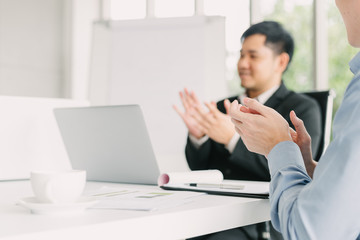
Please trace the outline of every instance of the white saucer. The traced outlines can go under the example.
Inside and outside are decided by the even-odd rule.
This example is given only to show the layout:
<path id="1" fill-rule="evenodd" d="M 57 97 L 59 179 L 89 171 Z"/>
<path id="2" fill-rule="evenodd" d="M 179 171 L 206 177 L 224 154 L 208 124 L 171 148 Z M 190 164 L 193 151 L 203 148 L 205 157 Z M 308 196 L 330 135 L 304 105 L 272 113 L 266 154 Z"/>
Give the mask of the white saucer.
<path id="1" fill-rule="evenodd" d="M 32 214 L 52 215 L 65 214 L 71 214 L 78 213 L 82 212 L 87 208 L 98 202 L 98 201 L 93 198 L 81 197 L 77 202 L 73 203 L 64 203 L 60 204 L 50 203 L 41 203 L 34 197 L 26 197 L 28 198 L 23 198 L 18 201 L 17 204 L 31 210 Z"/>

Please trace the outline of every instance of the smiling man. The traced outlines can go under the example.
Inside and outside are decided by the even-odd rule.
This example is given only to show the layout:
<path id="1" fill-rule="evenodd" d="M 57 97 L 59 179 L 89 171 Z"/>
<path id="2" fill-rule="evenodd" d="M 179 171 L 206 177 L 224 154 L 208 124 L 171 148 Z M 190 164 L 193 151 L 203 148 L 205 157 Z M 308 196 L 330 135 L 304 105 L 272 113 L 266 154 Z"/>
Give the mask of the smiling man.
<path id="1" fill-rule="evenodd" d="M 316 155 L 320 140 L 321 126 L 321 119 L 320 108 L 316 101 L 304 95 L 289 90 L 285 87 L 282 77 L 290 62 L 294 51 L 294 42 L 291 36 L 278 22 L 266 21 L 251 26 L 241 37 L 242 47 L 238 64 L 238 71 L 241 81 L 241 85 L 244 89 L 243 93 L 215 103 L 205 103 L 206 110 L 195 94 L 185 89 L 180 95 L 184 108 L 184 112 L 174 105 L 174 108 L 182 118 L 188 129 L 189 135 L 186 147 L 186 156 L 189 166 L 192 170 L 219 169 L 223 174 L 225 179 L 265 181 L 270 181 L 269 169 L 267 159 L 262 155 L 248 151 L 242 140 L 236 132 L 228 114 L 231 101 L 237 100 L 241 102 L 246 97 L 254 98 L 261 103 L 276 110 L 291 124 L 289 116 L 290 111 L 294 110 L 303 121 L 312 139 L 312 147 L 314 156 Z M 204 236 L 200 239 L 221 239 L 225 240 L 236 239 L 266 239 L 265 224 L 258 224 L 216 233 L 209 236 Z M 279 237 L 272 236 L 272 239 L 279 239 Z"/>

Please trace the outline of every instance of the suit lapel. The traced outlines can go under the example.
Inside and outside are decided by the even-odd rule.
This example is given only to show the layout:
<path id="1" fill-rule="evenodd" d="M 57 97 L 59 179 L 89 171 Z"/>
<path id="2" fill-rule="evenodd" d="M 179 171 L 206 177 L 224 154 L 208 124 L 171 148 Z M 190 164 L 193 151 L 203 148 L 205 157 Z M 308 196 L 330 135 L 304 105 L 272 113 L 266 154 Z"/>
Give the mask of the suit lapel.
<path id="1" fill-rule="evenodd" d="M 277 108 L 291 92 L 286 87 L 282 81 L 281 84 L 277 91 L 266 101 L 264 105 L 274 109 L 278 109 Z"/>

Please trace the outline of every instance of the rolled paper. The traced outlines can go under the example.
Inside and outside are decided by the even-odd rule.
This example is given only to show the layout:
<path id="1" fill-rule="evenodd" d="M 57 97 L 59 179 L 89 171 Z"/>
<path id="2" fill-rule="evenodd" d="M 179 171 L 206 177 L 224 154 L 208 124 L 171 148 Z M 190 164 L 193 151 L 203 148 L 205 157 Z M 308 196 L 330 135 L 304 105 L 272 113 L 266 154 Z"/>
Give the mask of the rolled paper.
<path id="1" fill-rule="evenodd" d="M 180 172 L 176 172 L 164 173 L 159 176 L 158 181 L 158 186 L 162 186 L 166 184 L 192 184 L 199 183 L 216 184 L 220 184 L 223 180 L 223 174 L 218 170 L 195 170 L 197 171 Z"/>

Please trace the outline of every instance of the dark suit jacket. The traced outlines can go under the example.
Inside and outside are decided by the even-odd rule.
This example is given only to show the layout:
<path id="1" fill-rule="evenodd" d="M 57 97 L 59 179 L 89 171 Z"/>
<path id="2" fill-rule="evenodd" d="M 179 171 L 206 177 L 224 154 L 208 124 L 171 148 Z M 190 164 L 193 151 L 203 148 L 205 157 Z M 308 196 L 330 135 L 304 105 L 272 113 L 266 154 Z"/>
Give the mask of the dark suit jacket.
<path id="1" fill-rule="evenodd" d="M 219 169 L 223 174 L 225 179 L 251 180 L 264 181 L 270 181 L 270 177 L 267 159 L 262 155 L 249 152 L 241 139 L 237 143 L 235 148 L 232 154 L 222 145 L 210 139 L 206 142 L 197 150 L 188 138 L 185 152 L 188 164 L 192 170 Z M 265 105 L 274 109 L 282 115 L 287 120 L 291 127 L 293 127 L 290 120 L 289 114 L 291 110 L 294 110 L 298 117 L 303 120 L 306 128 L 312 139 L 312 146 L 313 156 L 316 156 L 317 150 L 320 142 L 321 130 L 321 113 L 320 108 L 317 102 L 309 97 L 302 94 L 296 93 L 287 89 L 283 83 L 282 83 L 278 90 L 266 101 Z M 217 103 L 218 109 L 225 114 L 223 100 Z M 237 96 L 229 98 L 231 102 L 237 98 Z"/>

